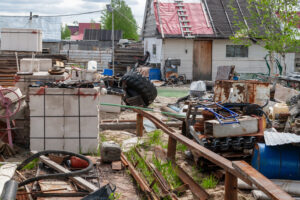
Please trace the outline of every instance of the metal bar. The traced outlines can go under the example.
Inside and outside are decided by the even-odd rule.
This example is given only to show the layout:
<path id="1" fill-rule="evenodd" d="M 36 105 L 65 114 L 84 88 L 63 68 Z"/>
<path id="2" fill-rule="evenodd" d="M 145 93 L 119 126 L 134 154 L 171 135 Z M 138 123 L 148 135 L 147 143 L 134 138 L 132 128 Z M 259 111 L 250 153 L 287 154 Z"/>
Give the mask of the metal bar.
<path id="1" fill-rule="evenodd" d="M 244 161 L 233 161 L 233 167 L 237 170 L 240 175 L 248 179 L 261 190 L 272 199 L 277 200 L 290 200 L 294 199 L 289 194 L 284 191 L 270 180 L 264 176 L 259 172 L 252 167 L 247 163 Z"/>
<path id="2" fill-rule="evenodd" d="M 225 195 L 224 200 L 236 200 L 238 199 L 237 182 L 237 177 L 236 177 L 230 173 L 228 172 L 226 172 L 225 179 Z"/>

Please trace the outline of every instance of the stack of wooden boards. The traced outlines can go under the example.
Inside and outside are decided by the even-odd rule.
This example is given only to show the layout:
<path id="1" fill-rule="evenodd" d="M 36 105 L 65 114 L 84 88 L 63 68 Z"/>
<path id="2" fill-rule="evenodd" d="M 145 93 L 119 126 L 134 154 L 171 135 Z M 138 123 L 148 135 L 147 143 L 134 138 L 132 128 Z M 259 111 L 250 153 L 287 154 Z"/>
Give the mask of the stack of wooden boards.
<path id="1" fill-rule="evenodd" d="M 115 72 L 118 73 L 125 73 L 127 69 L 127 67 L 133 67 L 138 61 L 138 59 L 142 59 L 144 55 L 144 48 L 142 44 L 140 45 L 135 45 L 137 44 L 133 45 L 135 46 L 129 45 L 125 47 L 119 47 L 115 48 L 115 56 L 114 54 L 115 60 Z"/>

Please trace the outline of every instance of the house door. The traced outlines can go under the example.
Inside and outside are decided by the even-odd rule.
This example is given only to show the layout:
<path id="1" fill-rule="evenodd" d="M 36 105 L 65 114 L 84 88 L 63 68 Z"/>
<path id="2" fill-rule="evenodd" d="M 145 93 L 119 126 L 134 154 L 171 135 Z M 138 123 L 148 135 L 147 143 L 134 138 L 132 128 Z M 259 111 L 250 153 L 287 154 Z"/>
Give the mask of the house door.
<path id="1" fill-rule="evenodd" d="M 212 41 L 206 41 L 202 40 L 204 41 L 194 41 L 193 61 L 193 79 L 194 81 L 201 80 L 212 80 Z"/>

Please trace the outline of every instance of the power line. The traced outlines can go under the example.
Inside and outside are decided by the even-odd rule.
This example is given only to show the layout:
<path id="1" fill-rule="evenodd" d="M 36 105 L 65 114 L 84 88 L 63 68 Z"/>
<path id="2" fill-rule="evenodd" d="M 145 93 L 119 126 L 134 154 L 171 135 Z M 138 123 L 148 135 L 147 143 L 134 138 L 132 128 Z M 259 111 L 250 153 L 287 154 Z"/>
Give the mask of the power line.
<path id="1" fill-rule="evenodd" d="M 87 12 L 80 13 L 68 14 L 52 15 L 38 15 L 38 17 L 63 17 L 74 16 L 83 15 L 97 13 L 106 11 L 105 9 L 103 10 L 99 10 Z M 0 15 L 0 17 L 30 17 L 25 15 L 16 16 L 4 15 Z M 34 14 L 33 16 L 35 16 Z"/>
<path id="2" fill-rule="evenodd" d="M 117 10 L 119 9 L 115 9 L 115 11 L 116 11 L 122 16 L 126 19 L 128 20 L 126 21 L 128 21 L 136 27 L 136 28 L 141 29 L 142 29 L 142 28 L 138 26 L 135 22 L 130 19 L 125 15 L 122 13 Z"/>

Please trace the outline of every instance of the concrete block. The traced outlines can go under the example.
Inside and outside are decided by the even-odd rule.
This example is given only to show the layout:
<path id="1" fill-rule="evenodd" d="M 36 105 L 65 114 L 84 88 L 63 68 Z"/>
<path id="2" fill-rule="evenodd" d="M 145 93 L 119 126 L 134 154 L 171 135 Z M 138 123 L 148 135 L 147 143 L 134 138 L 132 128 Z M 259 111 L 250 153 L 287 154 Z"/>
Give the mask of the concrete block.
<path id="1" fill-rule="evenodd" d="M 52 59 L 39 59 L 40 63 L 40 71 L 44 71 L 48 72 L 48 70 L 52 68 Z"/>
<path id="2" fill-rule="evenodd" d="M 65 140 L 64 138 L 64 150 L 67 151 L 73 152 L 76 153 L 80 153 L 79 143 L 79 139 L 70 139 L 66 138 Z"/>
<path id="3" fill-rule="evenodd" d="M 46 88 L 45 90 L 46 94 L 45 98 L 45 107 L 46 105 L 45 111 L 45 115 L 48 116 L 64 116 L 64 108 L 63 110 L 64 99 L 63 92 L 64 90 L 60 88 Z"/>
<path id="4" fill-rule="evenodd" d="M 98 117 L 81 117 L 80 120 L 81 133 L 81 137 L 97 137 L 97 136 L 99 132 L 99 121 Z"/>
<path id="5" fill-rule="evenodd" d="M 45 130 L 46 134 L 45 134 L 47 138 L 55 137 L 59 137 L 60 138 L 64 136 L 64 118 L 60 117 L 46 117 L 45 120 Z"/>
<path id="6" fill-rule="evenodd" d="M 79 114 L 79 104 L 78 106 L 79 99 L 77 93 L 78 95 L 78 89 L 65 89 L 64 94 L 67 94 L 63 96 L 65 97 L 64 98 L 63 105 L 64 115 L 67 116 L 78 116 Z M 74 93 L 74 95 L 68 95 L 71 94 Z"/>
<path id="7" fill-rule="evenodd" d="M 44 116 L 44 97 L 46 96 L 42 95 L 30 95 L 29 102 L 30 116 Z"/>
<path id="8" fill-rule="evenodd" d="M 72 137 L 73 138 L 78 138 L 79 136 L 79 118 L 77 117 L 66 117 L 61 119 L 64 121 L 64 137 L 68 138 Z"/>
<path id="9" fill-rule="evenodd" d="M 109 142 L 103 142 L 101 145 L 101 160 L 104 162 L 108 162 L 119 161 L 120 159 L 121 153 L 121 149 L 120 145 L 111 141 Z"/>
<path id="10" fill-rule="evenodd" d="M 122 97 L 118 95 L 100 95 L 99 100 L 100 98 L 100 103 L 104 103 L 117 104 L 121 104 L 122 100 Z M 100 111 L 103 112 L 119 113 L 121 112 L 121 108 L 120 107 L 110 106 L 104 106 L 100 105 Z"/>
<path id="11" fill-rule="evenodd" d="M 30 150 L 35 151 L 43 151 L 44 149 L 44 139 L 39 139 L 31 138 L 30 141 Z"/>
<path id="12" fill-rule="evenodd" d="M 40 138 L 44 137 L 44 118 L 42 117 L 31 117 L 30 120 L 30 136 L 31 138 L 38 137 L 42 137 Z"/>
<path id="13" fill-rule="evenodd" d="M 23 72 L 28 72 L 32 73 L 35 72 L 39 72 L 40 68 L 40 64 L 39 59 L 25 58 L 24 58 L 20 60 L 20 71 Z"/>
<path id="14" fill-rule="evenodd" d="M 64 140 L 62 139 L 48 139 L 50 138 L 46 139 L 45 150 L 64 150 Z"/>
<path id="15" fill-rule="evenodd" d="M 83 116 L 98 116 L 98 112 L 99 98 L 100 93 L 99 88 L 81 88 L 79 92 L 80 94 L 80 115 Z"/>
<path id="16" fill-rule="evenodd" d="M 82 138 L 81 141 L 81 151 L 83 154 L 90 153 L 97 153 L 98 145 L 98 139 L 88 139 Z"/>

